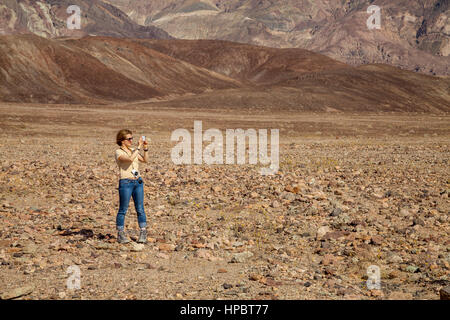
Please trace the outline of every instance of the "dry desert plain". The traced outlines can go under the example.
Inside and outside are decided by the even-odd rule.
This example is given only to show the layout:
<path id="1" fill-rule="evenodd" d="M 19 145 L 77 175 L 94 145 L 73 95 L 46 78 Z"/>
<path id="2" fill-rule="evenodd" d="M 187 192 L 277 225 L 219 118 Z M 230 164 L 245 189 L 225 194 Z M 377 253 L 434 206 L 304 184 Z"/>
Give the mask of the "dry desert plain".
<path id="1" fill-rule="evenodd" d="M 449 234 L 449 191 L 450 119 L 448 114 L 402 113 L 367 113 L 260 111 L 248 108 L 238 109 L 178 108 L 169 104 L 64 105 L 2 103 L 0 123 L 0 293 L 3 298 L 32 299 L 439 299 L 439 290 L 449 284 L 450 259 Z M 259 165 L 176 165 L 171 162 L 170 152 L 175 143 L 170 141 L 171 132 L 178 128 L 193 129 L 194 120 L 202 120 L 203 129 L 276 128 L 280 130 L 280 171 L 274 176 L 260 176 Z M 131 129 L 135 137 L 145 135 L 150 138 L 150 162 L 140 166 L 144 177 L 145 207 L 149 228 L 149 242 L 143 247 L 136 244 L 121 245 L 116 242 L 115 219 L 118 208 L 118 170 L 114 158 L 116 132 L 123 128 Z M 368 266 L 379 267 L 381 288 L 369 290 L 366 284 Z M 131 199 L 126 221 L 127 232 L 135 241 L 137 234 L 136 213 Z M 68 289 L 67 284 L 73 264 L 80 269 L 80 289 Z"/>

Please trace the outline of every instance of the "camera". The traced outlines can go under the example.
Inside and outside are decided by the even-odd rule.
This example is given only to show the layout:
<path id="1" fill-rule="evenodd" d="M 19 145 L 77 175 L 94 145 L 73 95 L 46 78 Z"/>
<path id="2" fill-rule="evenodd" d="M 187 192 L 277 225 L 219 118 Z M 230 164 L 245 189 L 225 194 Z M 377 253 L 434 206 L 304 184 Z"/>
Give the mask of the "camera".
<path id="1" fill-rule="evenodd" d="M 134 169 L 130 172 L 136 177 L 138 177 L 139 173 L 137 170 Z"/>

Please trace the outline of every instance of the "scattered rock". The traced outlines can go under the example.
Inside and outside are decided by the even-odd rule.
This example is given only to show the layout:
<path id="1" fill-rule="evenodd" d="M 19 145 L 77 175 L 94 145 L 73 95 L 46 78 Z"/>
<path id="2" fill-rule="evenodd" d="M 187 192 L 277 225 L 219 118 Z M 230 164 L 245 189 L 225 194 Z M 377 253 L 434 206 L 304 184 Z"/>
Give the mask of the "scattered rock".
<path id="1" fill-rule="evenodd" d="M 224 283 L 223 286 L 224 289 L 230 289 L 234 286 L 232 284 Z"/>
<path id="2" fill-rule="evenodd" d="M 240 247 L 245 245 L 245 243 L 243 242 L 235 242 L 231 245 L 234 247 Z"/>
<path id="3" fill-rule="evenodd" d="M 321 239 L 321 240 L 338 239 L 343 238 L 349 235 L 351 233 L 347 231 L 335 231 L 333 232 L 329 232 L 324 235 Z"/>
<path id="4" fill-rule="evenodd" d="M 410 265 L 411 266 L 407 266 L 405 270 L 407 271 L 405 272 L 414 273 L 420 272 L 420 271 L 419 267 Z"/>
<path id="5" fill-rule="evenodd" d="M 334 208 L 330 215 L 330 216 L 335 217 L 339 216 L 342 212 L 342 209 L 340 208 Z"/>
<path id="6" fill-rule="evenodd" d="M 330 254 L 326 254 L 322 259 L 321 263 L 322 265 L 327 266 L 333 264 L 335 260 L 335 257 L 334 256 Z"/>
<path id="7" fill-rule="evenodd" d="M 281 206 L 279 202 L 277 201 L 273 201 L 271 205 L 273 208 L 279 208 Z"/>
<path id="8" fill-rule="evenodd" d="M 34 291 L 34 286 L 30 285 L 32 286 L 26 286 L 13 289 L 14 290 L 7 291 L 1 294 L 0 297 L 1 300 L 7 300 L 16 298 L 30 294 Z"/>
<path id="9" fill-rule="evenodd" d="M 95 248 L 99 250 L 109 250 L 114 248 L 114 245 L 113 245 L 109 243 L 97 243 L 96 245 L 95 243 Z"/>
<path id="10" fill-rule="evenodd" d="M 166 243 L 160 243 L 158 246 L 159 250 L 162 251 L 171 252 L 175 250 L 175 245 Z"/>
<path id="11" fill-rule="evenodd" d="M 156 255 L 156 257 L 164 259 L 169 259 L 169 256 L 167 254 L 160 252 Z"/>
<path id="12" fill-rule="evenodd" d="M 252 257 L 253 257 L 253 253 L 249 251 L 244 251 L 246 252 L 236 253 L 234 254 L 231 260 L 232 263 L 243 263 L 248 259 Z"/>
<path id="13" fill-rule="evenodd" d="M 23 247 L 23 253 L 28 254 L 32 254 L 32 255 L 36 253 L 38 249 L 38 248 L 35 244 L 31 243 Z"/>
<path id="14" fill-rule="evenodd" d="M 327 226 L 323 226 L 321 227 L 317 230 L 317 234 L 316 238 L 317 240 L 321 240 L 327 233 L 333 231 Z"/>
<path id="15" fill-rule="evenodd" d="M 324 269 L 324 273 L 327 275 L 334 276 L 336 271 L 334 268 L 327 266 L 329 267 L 325 267 Z"/>
<path id="16" fill-rule="evenodd" d="M 155 243 L 156 241 L 156 239 L 154 238 L 148 237 L 147 240 L 148 243 Z"/>
<path id="17" fill-rule="evenodd" d="M 263 284 L 265 284 L 267 280 L 263 275 L 257 274 L 251 274 L 250 273 L 249 278 L 251 281 L 255 281 L 259 282 Z"/>
<path id="18" fill-rule="evenodd" d="M 196 257 L 206 259 L 210 261 L 215 261 L 222 260 L 222 259 L 213 255 L 212 252 L 206 249 L 198 249 L 194 255 Z"/>
<path id="19" fill-rule="evenodd" d="M 407 217 L 411 215 L 411 213 L 409 209 L 408 209 L 405 208 L 401 209 L 399 213 L 401 217 L 402 216 L 403 217 Z"/>
<path id="20" fill-rule="evenodd" d="M 144 250 L 145 246 L 144 244 L 140 243 L 134 243 L 133 241 L 131 251 L 135 252 L 139 252 L 143 250 Z"/>
<path id="21" fill-rule="evenodd" d="M 440 291 L 440 300 L 450 300 L 450 286 L 449 286 L 442 288 Z"/>
<path id="22" fill-rule="evenodd" d="M 381 245 L 383 241 L 383 237 L 379 236 L 380 235 L 376 235 L 371 237 L 371 242 L 369 243 L 376 245 Z"/>
<path id="23" fill-rule="evenodd" d="M 374 289 L 375 290 L 370 290 L 369 293 L 370 296 L 380 298 L 384 296 L 383 292 L 382 290 L 378 290 Z"/>
<path id="24" fill-rule="evenodd" d="M 388 257 L 388 262 L 393 263 L 394 263 L 398 264 L 403 262 L 403 260 L 399 255 L 393 254 Z"/>
<path id="25" fill-rule="evenodd" d="M 412 294 L 408 293 L 406 293 L 399 291 L 394 291 L 396 292 L 392 292 L 388 297 L 389 300 L 413 300 L 413 298 Z"/>
<path id="26" fill-rule="evenodd" d="M 195 252 L 194 256 L 199 258 L 208 259 L 211 257 L 211 253 L 208 250 L 204 249 L 200 249 Z"/>

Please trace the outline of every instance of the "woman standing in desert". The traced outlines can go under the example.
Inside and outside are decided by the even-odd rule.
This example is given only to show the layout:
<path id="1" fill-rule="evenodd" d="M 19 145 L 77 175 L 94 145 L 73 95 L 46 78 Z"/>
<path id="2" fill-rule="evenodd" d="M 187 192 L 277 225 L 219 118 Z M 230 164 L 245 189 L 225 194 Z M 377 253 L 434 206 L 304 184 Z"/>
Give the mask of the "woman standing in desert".
<path id="1" fill-rule="evenodd" d="M 144 140 L 142 136 L 139 140 L 139 145 L 137 149 L 132 148 L 133 135 L 131 131 L 127 129 L 122 129 L 117 134 L 116 141 L 120 148 L 115 151 L 115 156 L 116 162 L 119 168 L 120 177 L 118 190 L 119 190 L 120 205 L 116 220 L 116 225 L 118 233 L 118 243 L 129 243 L 130 241 L 125 234 L 124 227 L 125 217 L 131 196 L 132 195 L 137 215 L 140 232 L 138 243 L 147 243 L 146 216 L 144 208 L 144 183 L 139 171 L 139 162 L 148 163 L 148 142 Z M 144 146 L 144 158 L 139 153 Z"/>

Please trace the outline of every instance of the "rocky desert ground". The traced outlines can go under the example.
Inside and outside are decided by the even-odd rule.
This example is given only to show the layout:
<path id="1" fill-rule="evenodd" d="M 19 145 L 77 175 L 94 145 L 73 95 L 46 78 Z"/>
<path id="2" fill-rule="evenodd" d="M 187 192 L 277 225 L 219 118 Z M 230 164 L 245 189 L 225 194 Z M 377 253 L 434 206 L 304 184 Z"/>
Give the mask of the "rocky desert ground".
<path id="1" fill-rule="evenodd" d="M 439 299 L 439 290 L 449 284 L 450 259 L 449 234 L 449 149 L 450 123 L 448 113 L 297 112 L 285 110 L 259 112 L 251 108 L 181 108 L 169 102 L 141 104 L 123 102 L 107 105 L 84 105 L 0 103 L 0 134 L 0 294 L 3 299 Z M 170 152 L 175 143 L 170 141 L 171 132 L 179 127 L 192 130 L 195 119 L 203 121 L 203 129 L 276 128 L 280 129 L 280 170 L 273 176 L 260 176 L 259 165 L 176 165 L 171 162 Z M 114 161 L 115 135 L 122 127 L 131 129 L 135 137 L 145 135 L 150 138 L 150 163 L 141 165 L 144 179 L 145 205 L 149 227 L 149 243 L 121 245 L 116 242 L 115 217 L 118 210 L 118 170 Z M 135 241 L 137 232 L 136 213 L 131 199 L 125 227 Z M 376 266 L 380 272 L 380 289 L 368 290 L 368 266 Z M 69 289 L 67 285 L 78 267 L 80 272 L 80 289 Z"/>

